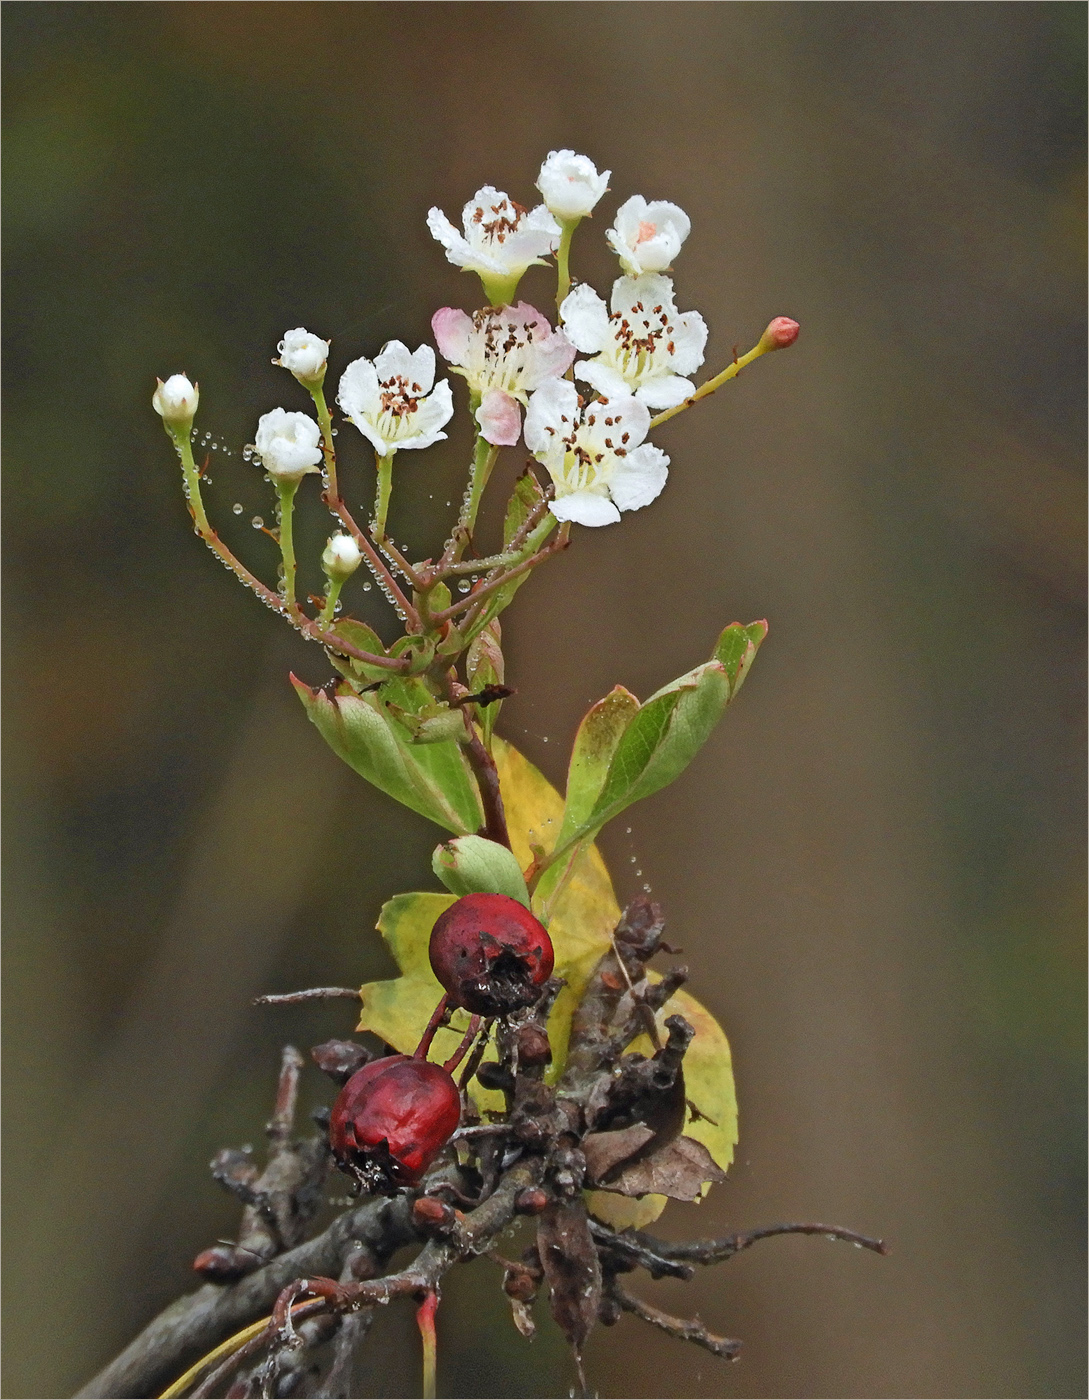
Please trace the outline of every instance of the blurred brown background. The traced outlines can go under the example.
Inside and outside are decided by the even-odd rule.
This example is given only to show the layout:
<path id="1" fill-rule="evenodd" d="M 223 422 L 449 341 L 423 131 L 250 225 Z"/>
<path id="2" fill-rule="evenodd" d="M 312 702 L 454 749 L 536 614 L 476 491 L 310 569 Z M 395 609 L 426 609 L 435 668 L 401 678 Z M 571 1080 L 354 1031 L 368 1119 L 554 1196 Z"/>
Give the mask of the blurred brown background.
<path id="1" fill-rule="evenodd" d="M 543 154 L 569 145 L 613 169 L 612 193 L 576 240 L 575 273 L 605 286 L 615 270 L 602 233 L 629 192 L 678 201 L 694 223 L 676 270 L 679 304 L 708 318 L 710 371 L 781 312 L 802 321 L 800 342 L 655 435 L 675 465 L 656 506 L 592 533 L 523 592 L 506 628 L 514 685 L 501 727 L 556 779 L 584 704 L 620 681 L 644 695 L 700 659 L 725 621 L 768 616 L 772 631 L 742 698 L 687 776 L 605 837 L 622 897 L 648 879 L 734 1047 L 742 1114 L 738 1166 L 703 1208 L 672 1206 L 662 1228 L 691 1235 L 792 1217 L 826 1219 L 887 1235 L 895 1252 L 885 1260 L 817 1240 L 776 1240 L 689 1285 L 643 1283 L 646 1295 L 746 1341 L 734 1368 L 625 1320 L 590 1343 L 589 1371 L 602 1396 L 1064 1396 L 1085 1394 L 1083 1269 L 1082 442 L 1084 6 L 1077 4 L 6 4 L 7 1139 L 6 1396 L 68 1394 L 192 1279 L 187 1262 L 238 1219 L 205 1170 L 216 1146 L 259 1140 L 283 1039 L 306 1046 L 348 1027 L 346 1007 L 254 1012 L 257 991 L 370 979 L 388 965 L 370 928 L 385 896 L 432 883 L 427 860 L 437 834 L 339 767 L 288 690 L 287 669 L 320 682 L 328 667 L 226 576 L 188 531 L 174 458 L 149 405 L 154 375 L 184 369 L 201 381 L 200 425 L 236 456 L 212 455 L 212 506 L 227 535 L 271 576 L 273 546 L 247 520 L 272 506 L 259 473 L 237 455 L 263 410 L 306 402 L 270 358 L 288 326 L 333 336 L 333 370 L 394 336 L 419 344 L 437 305 L 471 305 L 478 287 L 447 264 L 423 227 L 429 203 L 453 213 L 486 180 L 528 203 Z M 479 1262 L 449 1289 L 440 1318 L 440 1394 L 564 1395 L 572 1370 L 550 1323 L 530 1347 L 513 1333 L 493 1266 Z M 440 539 L 468 452 L 461 437 L 400 466 L 393 528 L 425 553 Z M 408 1311 L 391 1310 L 375 1333 L 362 1395 L 417 1394 L 419 1357 Z M 362 440 L 344 439 L 357 504 L 372 490 Z M 523 290 L 545 306 L 549 279 L 536 271 Z M 323 526 L 315 514 L 302 539 L 313 560 Z M 376 592 L 353 605 L 377 624 Z"/>

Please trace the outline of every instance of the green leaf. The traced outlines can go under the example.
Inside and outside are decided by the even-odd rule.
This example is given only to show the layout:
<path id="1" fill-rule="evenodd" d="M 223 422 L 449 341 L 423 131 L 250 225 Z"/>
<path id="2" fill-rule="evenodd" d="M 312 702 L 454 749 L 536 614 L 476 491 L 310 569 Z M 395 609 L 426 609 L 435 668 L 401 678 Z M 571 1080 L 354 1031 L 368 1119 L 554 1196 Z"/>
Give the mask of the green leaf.
<path id="1" fill-rule="evenodd" d="M 350 681 L 361 687 L 390 679 L 389 669 L 377 667 L 347 656 L 342 656 L 329 649 L 326 654 L 337 670 Z M 336 634 L 358 649 L 379 656 L 387 656 L 387 649 L 376 633 L 366 624 L 350 618 L 336 619 L 335 626 Z"/>
<path id="2" fill-rule="evenodd" d="M 640 710 L 638 699 L 622 686 L 616 686 L 608 695 L 592 706 L 581 722 L 573 744 L 567 779 L 564 817 L 559 840 L 564 841 L 574 832 L 584 827 L 600 795 L 621 738 Z"/>
<path id="3" fill-rule="evenodd" d="M 380 699 L 374 694 L 357 695 L 342 686 L 332 698 L 323 691 L 314 691 L 292 676 L 292 682 L 309 716 L 334 752 L 366 780 L 415 812 L 460 835 L 476 831 L 484 822 L 477 786 L 459 744 L 449 741 L 422 745 L 414 744 L 407 730 L 392 717 Z"/>
<path id="4" fill-rule="evenodd" d="M 529 515 L 544 499 L 543 489 L 531 469 L 528 466 L 518 478 L 506 509 L 503 531 L 503 545 L 506 549 Z"/>
<path id="5" fill-rule="evenodd" d="M 447 889 L 458 896 L 479 892 L 504 894 L 530 908 L 530 898 L 521 867 L 511 850 L 491 840 L 475 835 L 467 835 L 444 843 L 437 847 L 432 858 L 432 869 Z"/>
<path id="6" fill-rule="evenodd" d="M 734 623 L 723 631 L 716 647 L 716 657 L 659 690 L 621 724 L 619 714 L 610 725 L 604 716 L 594 722 L 602 725 L 605 747 L 617 734 L 605 776 L 588 811 L 587 794 L 599 780 L 602 764 L 600 756 L 588 764 L 585 780 L 576 783 L 570 818 L 565 817 L 563 841 L 570 844 L 593 836 L 606 823 L 636 801 L 653 794 L 680 776 L 710 735 L 728 704 L 737 693 L 768 627 L 761 621 L 744 627 Z M 553 888 L 558 877 L 550 871 L 542 883 L 545 889 Z M 583 735 L 581 727 L 572 756 L 572 774 Z"/>
<path id="7" fill-rule="evenodd" d="M 714 649 L 713 657 L 725 667 L 730 684 L 730 700 L 734 697 L 742 685 L 757 651 L 768 632 L 768 625 L 765 619 L 746 625 L 734 622 L 724 629 Z"/>

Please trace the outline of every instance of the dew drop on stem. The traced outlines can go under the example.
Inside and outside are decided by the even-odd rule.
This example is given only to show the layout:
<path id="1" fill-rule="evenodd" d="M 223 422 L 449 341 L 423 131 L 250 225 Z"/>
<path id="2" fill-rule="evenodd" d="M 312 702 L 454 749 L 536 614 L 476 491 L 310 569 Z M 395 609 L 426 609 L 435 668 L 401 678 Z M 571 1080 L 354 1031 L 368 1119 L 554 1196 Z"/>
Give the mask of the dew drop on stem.
<path id="1" fill-rule="evenodd" d="M 251 525 L 254 529 L 259 530 L 264 528 L 264 519 L 260 516 L 254 516 L 251 520 Z"/>
<path id="2" fill-rule="evenodd" d="M 232 507 L 232 512 L 237 516 L 242 514 L 244 509 L 243 505 L 240 503 L 235 503 Z"/>

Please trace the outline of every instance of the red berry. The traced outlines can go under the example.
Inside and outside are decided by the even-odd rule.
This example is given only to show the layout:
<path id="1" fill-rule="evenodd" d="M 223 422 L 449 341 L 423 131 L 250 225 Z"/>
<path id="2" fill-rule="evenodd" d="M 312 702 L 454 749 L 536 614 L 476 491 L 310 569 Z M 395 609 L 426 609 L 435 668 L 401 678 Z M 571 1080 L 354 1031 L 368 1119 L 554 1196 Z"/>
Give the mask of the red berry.
<path id="1" fill-rule="evenodd" d="M 354 1074 L 343 1087 L 332 1110 L 329 1129 L 331 1147 L 341 1166 L 374 1192 L 416 1184 L 459 1125 L 461 1106 L 459 1092 L 450 1074 L 437 1064 L 403 1055 L 394 1055 L 375 1060 Z"/>
<path id="2" fill-rule="evenodd" d="M 451 1004 L 483 1016 L 499 1016 L 536 1003 L 555 965 L 553 949 L 547 930 L 521 903 L 505 895 L 475 892 L 459 899 L 436 920 L 431 933 L 429 952 L 432 969 L 449 996 Z"/>

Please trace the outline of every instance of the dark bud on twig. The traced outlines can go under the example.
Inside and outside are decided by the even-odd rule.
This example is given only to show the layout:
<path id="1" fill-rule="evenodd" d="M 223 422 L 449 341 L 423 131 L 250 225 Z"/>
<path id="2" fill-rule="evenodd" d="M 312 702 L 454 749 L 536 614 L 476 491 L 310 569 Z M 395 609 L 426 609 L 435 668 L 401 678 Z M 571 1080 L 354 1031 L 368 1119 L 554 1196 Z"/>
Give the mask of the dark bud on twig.
<path id="1" fill-rule="evenodd" d="M 480 1065 L 476 1076 L 480 1084 L 485 1088 L 506 1093 L 513 1093 L 515 1085 L 514 1076 L 509 1067 L 496 1061 L 491 1061 Z"/>
<path id="2" fill-rule="evenodd" d="M 310 1052 L 312 1059 L 319 1069 L 339 1084 L 345 1084 L 349 1078 L 370 1061 L 372 1057 L 369 1051 L 363 1046 L 351 1041 L 333 1039 L 312 1048 Z"/>
<path id="3" fill-rule="evenodd" d="M 519 1030 L 517 1040 L 518 1064 L 535 1067 L 551 1063 L 552 1053 L 548 1037 L 543 1028 L 530 1023 Z"/>
<path id="4" fill-rule="evenodd" d="M 413 1202 L 412 1211 L 414 1224 L 426 1234 L 444 1233 L 450 1230 L 456 1222 L 456 1213 L 452 1207 L 433 1196 L 424 1196 L 418 1198 Z"/>
<path id="5" fill-rule="evenodd" d="M 516 1213 L 529 1216 L 536 1216 L 541 1214 L 549 1204 L 549 1197 L 546 1191 L 538 1187 L 530 1187 L 519 1193 L 515 1200 L 514 1207 Z"/>

